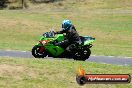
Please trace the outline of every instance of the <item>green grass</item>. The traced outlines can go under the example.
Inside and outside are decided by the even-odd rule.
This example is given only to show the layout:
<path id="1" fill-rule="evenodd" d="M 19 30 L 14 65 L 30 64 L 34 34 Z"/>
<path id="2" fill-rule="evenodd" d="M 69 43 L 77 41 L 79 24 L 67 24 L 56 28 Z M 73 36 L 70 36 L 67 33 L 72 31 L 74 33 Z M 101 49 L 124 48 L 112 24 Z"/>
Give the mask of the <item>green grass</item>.
<path id="1" fill-rule="evenodd" d="M 43 33 L 44 32 L 48 31 L 52 28 L 59 30 L 61 26 L 61 21 L 65 19 L 71 19 L 76 27 L 80 35 L 88 35 L 92 36 L 96 38 L 96 42 L 93 43 L 94 47 L 92 49 L 92 54 L 97 55 L 102 55 L 123 56 L 127 56 L 132 57 L 132 46 L 131 48 L 132 42 L 132 24 L 131 26 L 132 20 L 132 14 L 124 11 L 129 9 L 131 13 L 131 9 L 131 0 L 92 0 L 81 2 L 76 2 L 75 0 L 71 1 L 67 0 L 66 1 L 58 2 L 47 4 L 39 4 L 31 5 L 29 9 L 27 10 L 6 10 L 0 11 L 0 49 L 9 49 L 18 50 L 31 51 L 32 46 L 38 42 L 39 38 Z M 121 4 L 125 2 L 127 4 Z M 62 6 L 59 6 L 61 2 Z"/>
<path id="2" fill-rule="evenodd" d="M 104 74 L 112 73 L 113 74 L 132 74 L 132 66 L 122 66 L 116 65 L 102 64 L 90 62 L 84 62 L 69 60 L 60 60 L 36 59 L 30 59 L 16 58 L 4 57 L 0 57 L 0 87 L 3 88 L 46 88 L 82 88 L 82 87 L 77 84 L 75 78 L 78 71 L 78 68 L 81 64 L 84 69 L 85 69 L 87 73 Z M 128 84 L 92 84 L 84 85 L 83 88 L 106 88 L 106 87 L 113 88 L 131 88 L 132 84 L 132 83 Z"/>
<path id="3" fill-rule="evenodd" d="M 60 8 L 63 10 L 74 10 L 72 9 L 77 10 L 84 10 L 93 9 L 91 10 L 98 9 L 132 9 L 132 5 L 131 7 L 132 1 L 130 0 L 81 0 L 83 1 L 79 0 L 71 0 L 73 1 L 69 0 L 57 0 L 53 3 L 48 3 L 48 5 L 46 4 L 41 4 L 37 5 L 39 4 L 34 4 L 30 2 L 28 1 L 30 0 L 26 0 L 27 4 L 29 7 L 30 8 L 34 8 L 47 10 L 56 9 L 56 10 Z M 9 7 L 13 6 L 16 7 L 20 7 L 22 6 L 21 1 L 22 0 L 16 0 L 16 2 L 15 3 L 11 3 L 10 2 Z M 44 8 L 45 7 L 47 8 Z"/>

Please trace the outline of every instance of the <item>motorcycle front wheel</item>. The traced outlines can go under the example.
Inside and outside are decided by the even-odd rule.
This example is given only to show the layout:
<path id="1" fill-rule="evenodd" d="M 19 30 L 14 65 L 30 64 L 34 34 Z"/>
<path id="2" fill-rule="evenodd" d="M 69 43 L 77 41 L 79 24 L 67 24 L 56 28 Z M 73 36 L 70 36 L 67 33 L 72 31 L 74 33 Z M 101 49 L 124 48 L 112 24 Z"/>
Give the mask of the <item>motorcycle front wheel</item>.
<path id="1" fill-rule="evenodd" d="M 44 46 L 40 46 L 36 45 L 32 48 L 32 55 L 36 58 L 43 58 L 47 56 L 47 54 L 45 50 Z"/>

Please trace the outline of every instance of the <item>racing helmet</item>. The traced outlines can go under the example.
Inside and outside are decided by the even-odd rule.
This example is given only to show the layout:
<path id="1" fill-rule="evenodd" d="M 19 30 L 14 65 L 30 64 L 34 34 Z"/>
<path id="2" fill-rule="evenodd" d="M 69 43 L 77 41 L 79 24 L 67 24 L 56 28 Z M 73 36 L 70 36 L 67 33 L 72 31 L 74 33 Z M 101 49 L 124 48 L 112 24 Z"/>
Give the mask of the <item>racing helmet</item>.
<path id="1" fill-rule="evenodd" d="M 69 30 L 72 25 L 72 22 L 69 20 L 64 20 L 62 23 L 62 29 L 66 31 Z"/>

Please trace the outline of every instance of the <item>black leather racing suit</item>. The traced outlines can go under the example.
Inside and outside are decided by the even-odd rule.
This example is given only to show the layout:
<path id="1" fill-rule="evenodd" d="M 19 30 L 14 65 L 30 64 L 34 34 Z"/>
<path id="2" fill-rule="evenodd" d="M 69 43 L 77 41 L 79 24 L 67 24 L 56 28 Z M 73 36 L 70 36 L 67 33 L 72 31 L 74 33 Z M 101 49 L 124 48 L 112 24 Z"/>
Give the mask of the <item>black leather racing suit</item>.
<path id="1" fill-rule="evenodd" d="M 67 46 L 66 49 L 67 52 L 68 50 L 68 53 L 72 53 L 72 51 L 75 47 L 76 44 L 79 44 L 80 40 L 79 34 L 77 32 L 74 26 L 69 27 L 69 30 L 67 31 L 64 30 L 56 32 L 56 34 L 61 34 L 66 33 L 66 39 L 65 40 L 58 43 L 56 43 L 56 45 L 63 46 Z"/>

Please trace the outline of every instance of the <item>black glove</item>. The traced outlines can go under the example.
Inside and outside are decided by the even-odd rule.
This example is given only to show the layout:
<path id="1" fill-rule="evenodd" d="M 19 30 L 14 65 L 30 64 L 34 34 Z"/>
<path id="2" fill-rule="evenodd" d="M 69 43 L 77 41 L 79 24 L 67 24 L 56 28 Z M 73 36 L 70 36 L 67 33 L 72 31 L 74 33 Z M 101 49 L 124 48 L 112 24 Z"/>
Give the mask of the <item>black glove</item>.
<path id="1" fill-rule="evenodd" d="M 54 45 L 56 45 L 54 44 L 58 42 L 55 41 L 51 41 L 50 43 Z"/>
<path id="2" fill-rule="evenodd" d="M 59 43 L 54 43 L 55 46 L 60 46 L 61 44 L 61 42 L 57 42 Z"/>
<path id="3" fill-rule="evenodd" d="M 56 40 L 54 41 L 53 41 L 50 43 L 56 46 L 60 46 L 61 44 L 61 42 L 57 42 Z"/>
<path id="4" fill-rule="evenodd" d="M 54 31 L 51 31 L 55 34 L 58 34 Z"/>

